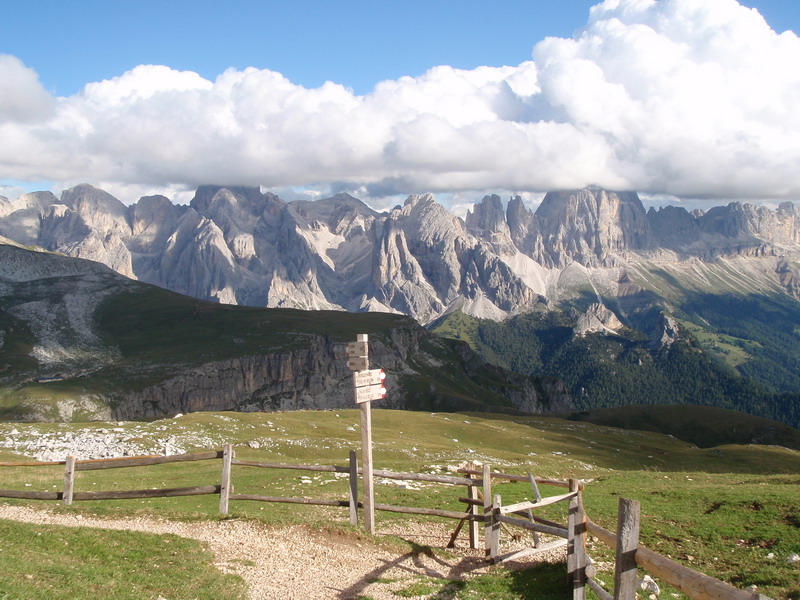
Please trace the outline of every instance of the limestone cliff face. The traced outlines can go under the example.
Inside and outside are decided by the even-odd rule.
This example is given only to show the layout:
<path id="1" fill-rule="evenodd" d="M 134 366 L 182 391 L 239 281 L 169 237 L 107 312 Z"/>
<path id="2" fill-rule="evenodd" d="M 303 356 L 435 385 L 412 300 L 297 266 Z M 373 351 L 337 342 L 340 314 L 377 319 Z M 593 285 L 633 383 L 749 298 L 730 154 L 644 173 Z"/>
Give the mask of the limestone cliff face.
<path id="1" fill-rule="evenodd" d="M 650 248 L 653 244 L 652 235 L 643 206 L 636 193 L 610 192 L 596 188 L 588 188 L 577 192 L 551 192 L 546 195 L 535 214 L 536 240 L 532 255 L 536 261 L 549 266 L 564 267 L 571 261 L 576 261 L 585 266 L 614 266 L 616 256 L 630 250 L 642 250 Z"/>
<path id="2" fill-rule="evenodd" d="M 466 217 L 466 228 L 474 236 L 487 241 L 495 254 L 501 255 L 506 254 L 514 254 L 517 250 L 511 233 L 512 217 L 507 218 L 500 197 L 496 195 L 485 196 L 480 204 L 476 204 Z M 519 229 L 521 219 L 517 219 L 514 225 L 515 229 Z M 509 204 L 509 214 L 512 210 L 512 204 Z M 521 207 L 521 201 L 517 197 L 519 205 Z"/>
<path id="3" fill-rule="evenodd" d="M 270 355 L 246 356 L 226 361 L 214 362 L 190 369 L 161 383 L 138 392 L 118 394 L 112 398 L 112 418 L 124 420 L 146 419 L 179 413 L 222 410 L 259 411 L 350 408 L 354 406 L 351 372 L 346 367 L 346 344 L 335 342 L 325 336 L 309 336 L 305 348 Z M 415 366 L 436 363 L 436 359 L 426 353 L 420 342 L 427 334 L 420 328 L 391 329 L 387 335 L 372 339 L 370 345 L 371 362 L 386 370 L 387 398 L 374 402 L 375 407 L 406 408 L 408 401 L 408 392 L 403 382 L 416 373 Z M 482 363 L 465 344 L 460 350 L 469 375 L 473 371 L 490 369 L 502 384 L 492 388 L 494 392 L 511 400 L 514 408 L 523 412 L 538 413 L 571 409 L 571 399 L 562 381 L 552 378 L 531 378 L 513 374 Z M 439 401 L 441 406 L 452 409 L 459 409 L 458 400 L 445 399 Z"/>
<path id="4" fill-rule="evenodd" d="M 800 221 L 794 205 L 788 202 L 780 204 L 777 210 L 734 201 L 726 206 L 715 207 L 706 212 L 689 212 L 682 208 L 670 207 L 649 211 L 647 216 L 659 245 L 707 260 L 728 256 L 758 257 L 781 256 L 785 253 L 796 254 L 800 238 Z"/>

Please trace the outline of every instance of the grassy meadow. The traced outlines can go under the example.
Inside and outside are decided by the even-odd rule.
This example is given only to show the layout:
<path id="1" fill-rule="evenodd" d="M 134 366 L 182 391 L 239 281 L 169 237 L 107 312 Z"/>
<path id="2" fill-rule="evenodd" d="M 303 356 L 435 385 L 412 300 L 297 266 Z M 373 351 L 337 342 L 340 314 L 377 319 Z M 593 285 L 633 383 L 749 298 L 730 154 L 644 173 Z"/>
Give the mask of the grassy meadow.
<path id="1" fill-rule="evenodd" d="M 773 598 L 800 598 L 800 567 L 787 564 L 786 557 L 800 550 L 800 452 L 777 446 L 729 445 L 701 448 L 668 435 L 555 418 L 373 410 L 374 468 L 448 474 L 468 461 L 490 463 L 497 470 L 557 479 L 580 478 L 586 482 L 585 505 L 592 520 L 614 530 L 618 497 L 636 498 L 642 505 L 642 544 L 689 566 L 743 588 L 752 585 Z M 58 597 L 169 598 L 242 597 L 241 587 L 223 584 L 232 577 L 218 573 L 200 544 L 186 540 L 181 576 L 207 579 L 206 589 L 224 586 L 230 595 L 203 595 L 187 585 L 154 577 L 139 584 L 137 556 L 161 557 L 165 565 L 174 560 L 172 541 L 167 549 L 161 537 L 122 532 L 74 531 L 56 527 L 43 528 L 0 521 L 3 551 L 0 555 L 0 598 L 43 598 Z M 220 447 L 225 441 L 234 443 L 238 459 L 346 466 L 349 449 L 360 449 L 359 411 L 354 410 L 272 413 L 197 413 L 149 423 L 33 424 L 1 423 L 0 438 L 34 439 L 38 436 L 96 429 L 98 436 L 112 428 L 154 454 L 165 437 L 185 452 Z M 497 566 L 490 574 L 466 581 L 412 580 L 397 597 L 514 599 L 564 597 L 564 566 L 545 565 L 517 572 Z M 221 460 L 77 473 L 75 491 L 219 484 Z M 346 499 L 348 477 L 305 471 L 271 470 L 234 466 L 232 479 L 237 493 Z M 183 520 L 218 519 L 218 495 L 175 498 L 79 502 L 68 508 L 56 502 L 3 500 L 62 511 L 114 516 L 152 515 Z M 229 518 L 250 518 L 276 524 L 300 523 L 356 535 L 347 522 L 347 509 L 232 501 Z M 378 478 L 375 502 L 462 510 L 463 488 L 416 482 L 407 486 Z M 0 468 L 0 489 L 60 490 L 63 483 L 62 466 Z M 132 583 L 124 590 L 107 588 L 109 576 L 91 558 L 112 549 L 122 554 L 112 559 L 130 566 L 121 576 Z M 508 483 L 494 486 L 504 504 L 532 497 L 528 484 Z M 70 545 L 70 556 L 42 560 L 41 538 Z M 601 580 L 614 580 L 607 566 L 612 552 L 590 541 L 590 554 L 601 567 Z M 541 515 L 565 523 L 566 507 L 562 503 L 543 510 Z M 377 527 L 407 520 L 409 515 L 377 513 Z M 0 447 L 1 461 L 30 460 Z M 66 596 L 49 595 L 55 575 Z M 661 597 L 684 598 L 677 591 L 666 589 Z M 563 493 L 563 489 L 542 487 L 544 495 Z M 381 539 L 375 542 L 405 544 L 401 539 Z"/>

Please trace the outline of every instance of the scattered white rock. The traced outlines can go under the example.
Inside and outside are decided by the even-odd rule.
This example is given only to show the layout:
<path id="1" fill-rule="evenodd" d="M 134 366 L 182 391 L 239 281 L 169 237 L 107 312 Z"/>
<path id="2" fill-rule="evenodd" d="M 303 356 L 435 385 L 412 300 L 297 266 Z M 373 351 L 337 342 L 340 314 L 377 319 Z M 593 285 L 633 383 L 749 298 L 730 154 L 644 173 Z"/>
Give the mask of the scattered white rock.
<path id="1" fill-rule="evenodd" d="M 644 575 L 643 578 L 638 580 L 638 588 L 646 592 L 648 592 L 656 597 L 660 594 L 660 588 L 650 575 Z"/>
<path id="2" fill-rule="evenodd" d="M 253 449 L 259 449 L 261 446 L 260 442 L 256 440 L 252 440 L 248 442 L 248 446 Z"/>
<path id="3" fill-rule="evenodd" d="M 787 563 L 791 565 L 794 565 L 800 563 L 800 556 L 796 553 L 792 553 L 787 559 Z"/>

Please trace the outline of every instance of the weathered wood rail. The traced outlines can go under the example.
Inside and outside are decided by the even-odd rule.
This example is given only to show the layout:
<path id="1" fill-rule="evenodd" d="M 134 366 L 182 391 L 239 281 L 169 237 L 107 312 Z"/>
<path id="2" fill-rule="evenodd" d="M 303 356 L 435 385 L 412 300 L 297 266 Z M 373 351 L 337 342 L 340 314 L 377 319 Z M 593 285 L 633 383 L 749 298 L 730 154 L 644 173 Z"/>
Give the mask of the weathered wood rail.
<path id="1" fill-rule="evenodd" d="M 568 530 L 568 572 L 573 588 L 573 600 L 585 600 L 587 586 L 602 600 L 635 600 L 638 586 L 637 566 L 679 590 L 694 600 L 770 600 L 766 595 L 739 589 L 711 576 L 701 573 L 639 545 L 640 506 L 638 501 L 620 498 L 618 502 L 617 532 L 614 533 L 598 525 L 588 518 L 583 506 L 582 493 L 580 489 L 578 494 L 570 503 Z M 606 590 L 596 579 L 596 570 L 586 552 L 586 537 L 588 533 L 616 551 L 613 593 Z"/>
<path id="2" fill-rule="evenodd" d="M 582 484 L 577 480 L 564 481 L 492 471 L 489 464 L 481 468 L 458 469 L 459 476 L 450 476 L 373 470 L 373 476 L 396 480 L 421 481 L 452 486 L 467 486 L 467 497 L 458 500 L 467 506 L 464 512 L 431 508 L 374 504 L 374 510 L 457 519 L 459 523 L 450 540 L 451 547 L 464 524 L 468 524 L 470 547 L 477 548 L 480 526 L 483 522 L 485 553 L 490 562 L 501 563 L 566 546 L 568 577 L 573 587 L 573 600 L 586 600 L 586 588 L 590 588 L 601 600 L 636 600 L 637 566 L 678 589 L 694 600 L 769 600 L 766 596 L 738 589 L 713 577 L 698 572 L 639 545 L 639 502 L 620 498 L 616 534 L 599 526 L 588 517 L 583 506 Z M 355 451 L 350 451 L 348 466 L 330 465 L 311 465 L 237 460 L 232 445 L 226 444 L 222 450 L 169 456 L 147 456 L 85 460 L 69 457 L 64 461 L 38 462 L 0 462 L 0 468 L 20 468 L 64 465 L 64 485 L 62 491 L 47 491 L 0 489 L 0 498 L 64 501 L 68 505 L 76 501 L 132 499 L 219 494 L 220 498 L 220 514 L 228 514 L 230 501 L 249 501 L 344 507 L 349 508 L 351 524 L 358 524 L 358 509 L 364 506 L 358 499 L 358 477 L 364 472 L 358 465 Z M 75 472 L 222 459 L 222 471 L 219 484 L 186 487 L 131 490 L 75 491 Z M 231 474 L 233 466 L 247 468 L 280 469 L 341 473 L 349 474 L 348 498 L 344 499 L 270 496 L 235 492 Z M 613 593 L 606 590 L 596 578 L 597 572 L 586 551 L 587 533 L 616 551 Z M 524 482 L 531 485 L 533 499 L 503 506 L 501 495 L 492 494 L 492 481 Z M 513 552 L 500 553 L 501 528 L 512 526 L 533 532 L 534 546 Z M 568 502 L 566 525 L 534 515 L 533 510 Z M 567 488 L 567 493 L 542 497 L 539 484 Z M 539 533 L 557 538 L 542 544 Z"/>

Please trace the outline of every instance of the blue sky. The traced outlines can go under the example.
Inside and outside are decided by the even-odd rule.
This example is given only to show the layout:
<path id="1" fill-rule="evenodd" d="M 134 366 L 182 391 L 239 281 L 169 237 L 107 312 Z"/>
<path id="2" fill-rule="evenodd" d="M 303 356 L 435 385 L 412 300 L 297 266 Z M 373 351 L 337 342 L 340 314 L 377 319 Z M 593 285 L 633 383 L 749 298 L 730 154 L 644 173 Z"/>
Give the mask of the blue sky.
<path id="1" fill-rule="evenodd" d="M 533 45 L 548 36 L 567 37 L 586 24 L 589 9 L 597 0 L 513 0 L 492 2 L 484 0 L 237 1 L 225 3 L 210 0 L 130 1 L 85 0 L 79 1 L 1 0 L 3 28 L 0 52 L 14 55 L 36 70 L 45 87 L 56 95 L 72 95 L 87 83 L 112 78 L 140 64 L 166 65 L 178 70 L 192 70 L 211 80 L 229 67 L 241 69 L 250 66 L 278 71 L 303 87 L 318 87 L 328 80 L 343 84 L 358 94 L 366 94 L 381 80 L 420 75 L 435 65 L 449 65 L 466 70 L 479 66 L 515 65 L 530 59 Z M 796 0 L 740 1 L 743 6 L 756 8 L 777 32 L 800 28 L 800 3 Z"/>
<path id="2" fill-rule="evenodd" d="M 132 194 L 159 189 L 180 193 L 202 183 L 239 183 L 322 193 L 342 189 L 377 198 L 427 191 L 468 196 L 494 190 L 534 194 L 557 187 L 576 187 L 591 183 L 683 197 L 796 198 L 800 187 L 789 175 L 800 170 L 795 102 L 800 96 L 796 74 L 800 3 L 793 0 L 662 0 L 466 1 L 122 2 L 55 2 L 0 0 L 2 20 L 0 99 L 0 188 L 64 187 L 85 180 Z M 782 101 L 777 104 L 748 89 L 761 86 Z M 756 8 L 767 21 L 767 28 L 746 8 Z M 709 86 L 688 97 L 692 85 Z M 715 123 L 720 113 L 730 120 Z"/>

